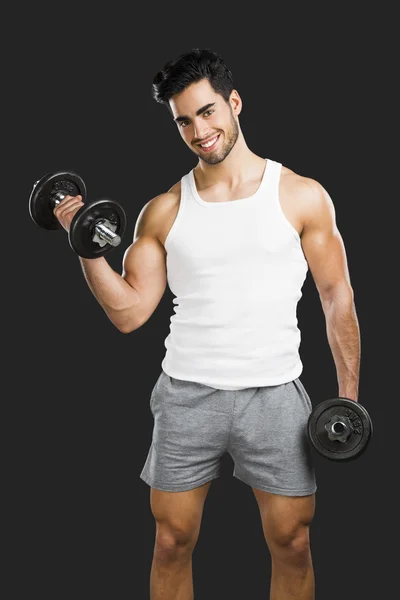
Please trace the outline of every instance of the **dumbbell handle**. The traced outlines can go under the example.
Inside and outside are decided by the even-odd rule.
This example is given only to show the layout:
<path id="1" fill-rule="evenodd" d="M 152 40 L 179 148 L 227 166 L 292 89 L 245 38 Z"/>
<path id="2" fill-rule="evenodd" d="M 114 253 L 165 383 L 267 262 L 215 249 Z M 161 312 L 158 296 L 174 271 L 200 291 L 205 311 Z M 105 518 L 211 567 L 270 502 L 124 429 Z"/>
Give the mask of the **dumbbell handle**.
<path id="1" fill-rule="evenodd" d="M 112 246 L 115 247 L 119 245 L 121 241 L 121 237 L 113 232 L 112 230 L 105 226 L 102 222 L 98 222 L 94 227 L 95 231 L 100 238 Z M 54 208 L 68 195 L 67 192 L 62 191 L 58 191 L 53 194 L 50 201 L 53 208 Z"/>

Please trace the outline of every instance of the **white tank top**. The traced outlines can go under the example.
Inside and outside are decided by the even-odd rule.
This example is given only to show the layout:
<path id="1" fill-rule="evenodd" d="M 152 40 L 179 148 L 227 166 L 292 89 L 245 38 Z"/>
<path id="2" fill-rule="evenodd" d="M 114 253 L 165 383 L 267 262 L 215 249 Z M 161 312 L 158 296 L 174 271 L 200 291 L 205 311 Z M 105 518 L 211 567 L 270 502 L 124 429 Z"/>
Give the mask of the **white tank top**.
<path id="1" fill-rule="evenodd" d="M 165 374 L 178 379 L 196 382 L 218 389 L 231 390 L 282 384 L 293 380 L 301 374 L 303 366 L 299 356 L 300 332 L 297 326 L 297 304 L 302 295 L 301 289 L 307 274 L 308 265 L 303 253 L 299 235 L 284 215 L 279 199 L 280 163 L 266 158 L 266 166 L 260 186 L 254 195 L 240 200 L 216 202 L 203 202 L 197 191 L 193 170 L 182 177 L 180 207 L 165 242 L 168 284 L 173 295 L 174 313 L 170 320 L 170 332 L 164 342 L 167 350 L 161 366 Z"/>

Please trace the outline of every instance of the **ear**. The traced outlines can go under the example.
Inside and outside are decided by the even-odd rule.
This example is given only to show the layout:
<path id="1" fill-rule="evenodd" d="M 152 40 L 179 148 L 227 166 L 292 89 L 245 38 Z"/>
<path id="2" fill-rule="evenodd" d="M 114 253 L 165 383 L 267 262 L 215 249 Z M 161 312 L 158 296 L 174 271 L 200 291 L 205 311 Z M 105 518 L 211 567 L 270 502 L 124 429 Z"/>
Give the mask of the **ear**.
<path id="1" fill-rule="evenodd" d="M 232 109 L 234 115 L 237 116 L 239 115 L 242 109 L 242 101 L 240 96 L 236 89 L 233 89 L 230 95 L 229 103 Z"/>

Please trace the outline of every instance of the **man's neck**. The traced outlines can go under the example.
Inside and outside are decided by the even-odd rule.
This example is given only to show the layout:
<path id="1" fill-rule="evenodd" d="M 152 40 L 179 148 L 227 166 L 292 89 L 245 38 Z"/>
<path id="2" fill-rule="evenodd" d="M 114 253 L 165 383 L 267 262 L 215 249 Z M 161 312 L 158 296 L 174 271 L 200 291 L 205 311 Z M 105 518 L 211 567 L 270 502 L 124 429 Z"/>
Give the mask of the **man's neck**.
<path id="1" fill-rule="evenodd" d="M 240 182 L 245 181 L 252 177 L 252 173 L 258 169 L 261 163 L 262 158 L 258 156 L 249 149 L 244 141 L 240 144 L 238 140 L 231 152 L 222 162 L 211 166 L 200 158 L 195 170 L 196 178 L 202 188 L 207 187 L 219 182 L 224 181 L 230 187 L 234 187 Z"/>

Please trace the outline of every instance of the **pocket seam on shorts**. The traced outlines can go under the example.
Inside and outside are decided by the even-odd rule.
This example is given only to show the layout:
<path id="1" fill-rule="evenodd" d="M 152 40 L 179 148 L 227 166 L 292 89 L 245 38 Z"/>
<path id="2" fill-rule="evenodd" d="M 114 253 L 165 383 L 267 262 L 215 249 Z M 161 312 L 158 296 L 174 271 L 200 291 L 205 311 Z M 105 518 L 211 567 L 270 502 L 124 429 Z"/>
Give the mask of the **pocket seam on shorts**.
<path id="1" fill-rule="evenodd" d="M 150 397 L 150 401 L 149 405 L 151 410 L 152 410 L 154 404 L 155 398 L 155 393 L 160 380 L 163 373 L 161 373 L 157 379 L 157 380 L 154 386 Z"/>
<path id="2" fill-rule="evenodd" d="M 304 386 L 299 377 L 296 380 L 298 383 L 300 387 L 303 392 L 305 398 L 311 412 L 313 409 L 313 408 L 311 400 Z"/>

